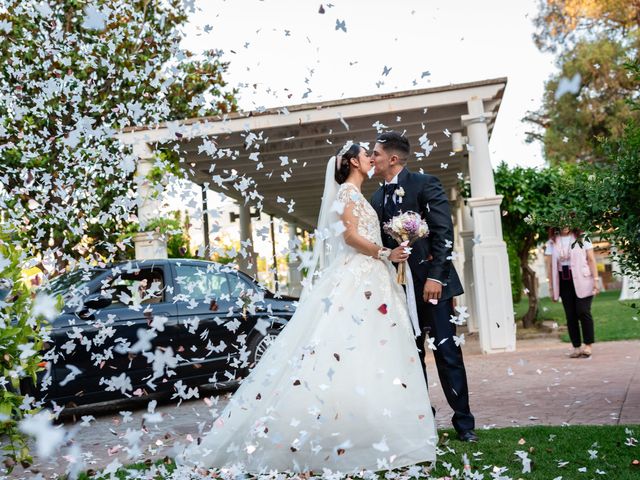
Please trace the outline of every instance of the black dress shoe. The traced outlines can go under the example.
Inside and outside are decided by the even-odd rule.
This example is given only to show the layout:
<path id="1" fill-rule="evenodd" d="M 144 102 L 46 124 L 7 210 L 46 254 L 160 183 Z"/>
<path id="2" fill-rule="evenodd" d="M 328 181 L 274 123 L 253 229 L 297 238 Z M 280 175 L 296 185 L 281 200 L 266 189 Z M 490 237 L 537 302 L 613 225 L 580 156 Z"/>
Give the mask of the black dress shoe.
<path id="1" fill-rule="evenodd" d="M 460 441 L 473 443 L 477 443 L 478 441 L 478 437 L 474 430 L 466 430 L 468 431 L 459 432 L 458 434 L 458 438 Z"/>

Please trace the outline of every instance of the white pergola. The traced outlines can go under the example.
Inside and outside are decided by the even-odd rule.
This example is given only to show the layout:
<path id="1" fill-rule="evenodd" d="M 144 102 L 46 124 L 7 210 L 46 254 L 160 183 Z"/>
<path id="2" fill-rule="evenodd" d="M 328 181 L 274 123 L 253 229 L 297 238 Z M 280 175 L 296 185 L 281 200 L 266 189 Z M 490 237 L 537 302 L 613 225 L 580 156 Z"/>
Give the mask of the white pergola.
<path id="1" fill-rule="evenodd" d="M 503 240 L 500 209 L 501 197 L 496 195 L 489 150 L 489 139 L 499 110 L 507 79 L 500 78 L 462 84 L 283 107 L 259 111 L 234 113 L 221 117 L 196 118 L 150 128 L 138 127 L 127 129 L 119 136 L 121 141 L 131 145 L 139 158 L 137 180 L 140 186 L 139 215 L 142 224 L 157 215 L 157 206 L 151 196 L 145 177 L 154 164 L 154 148 L 159 144 L 177 145 L 192 180 L 205 188 L 219 191 L 239 202 L 241 239 L 252 239 L 250 205 L 247 199 L 249 189 L 259 193 L 262 211 L 288 221 L 293 236 L 297 229 L 313 230 L 320 206 L 326 162 L 348 140 L 373 143 L 379 129 L 391 129 L 406 133 L 415 154 L 408 163 L 409 169 L 438 175 L 449 195 L 457 234 L 455 263 L 465 285 L 465 295 L 458 303 L 468 306 L 470 330 L 479 332 L 482 351 L 489 353 L 515 350 L 515 328 L 506 245 Z M 156 258 L 167 254 L 151 235 L 139 234 L 136 239 L 136 255 L 141 258 Z M 470 179 L 471 197 L 465 201 L 457 194 L 460 174 Z M 203 147 L 203 142 L 215 141 L 215 151 L 227 152 L 221 159 Z M 379 186 L 377 181 L 366 183 L 363 193 L 368 196 Z M 290 265 L 290 283 L 299 284 L 296 265 Z M 261 138 L 247 149 L 247 138 Z M 241 268 L 250 270 L 255 261 L 247 261 Z M 238 188 L 239 181 L 247 188 Z M 430 143 L 421 145 L 427 137 Z"/>

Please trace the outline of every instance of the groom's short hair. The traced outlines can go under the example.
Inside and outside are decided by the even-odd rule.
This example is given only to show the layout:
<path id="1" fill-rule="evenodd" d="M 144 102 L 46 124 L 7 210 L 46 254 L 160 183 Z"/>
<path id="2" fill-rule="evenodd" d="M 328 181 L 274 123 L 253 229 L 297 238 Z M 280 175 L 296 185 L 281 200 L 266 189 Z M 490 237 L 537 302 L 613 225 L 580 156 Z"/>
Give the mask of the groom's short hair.
<path id="1" fill-rule="evenodd" d="M 403 135 L 394 131 L 390 131 L 378 135 L 376 142 L 381 144 L 382 148 L 388 153 L 392 153 L 397 155 L 403 164 L 407 161 L 410 154 L 410 145 L 408 139 Z"/>

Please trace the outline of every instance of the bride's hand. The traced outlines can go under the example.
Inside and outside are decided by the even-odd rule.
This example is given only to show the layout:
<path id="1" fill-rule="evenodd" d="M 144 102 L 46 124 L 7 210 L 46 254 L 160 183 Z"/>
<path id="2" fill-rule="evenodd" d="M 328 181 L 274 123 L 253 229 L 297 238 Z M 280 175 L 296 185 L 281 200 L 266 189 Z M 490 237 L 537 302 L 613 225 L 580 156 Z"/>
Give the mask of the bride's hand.
<path id="1" fill-rule="evenodd" d="M 407 253 L 406 252 L 406 247 L 402 246 L 399 246 L 392 250 L 389 256 L 389 258 L 392 262 L 396 263 L 400 263 L 404 262 L 409 258 L 409 254 Z"/>

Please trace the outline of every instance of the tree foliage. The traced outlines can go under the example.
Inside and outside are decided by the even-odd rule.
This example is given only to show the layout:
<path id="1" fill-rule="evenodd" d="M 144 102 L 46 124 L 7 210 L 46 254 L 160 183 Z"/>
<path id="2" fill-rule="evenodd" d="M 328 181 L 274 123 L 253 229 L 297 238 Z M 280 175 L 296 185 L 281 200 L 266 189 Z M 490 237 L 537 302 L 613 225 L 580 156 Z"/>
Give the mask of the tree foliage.
<path id="1" fill-rule="evenodd" d="M 519 167 L 510 168 L 504 161 L 498 167 L 495 172 L 496 193 L 503 196 L 501 207 L 503 212 L 502 221 L 504 238 L 507 243 L 511 266 L 515 264 L 520 270 L 519 274 L 512 272 L 512 291 L 517 292 L 525 292 L 528 298 L 529 308 L 523 319 L 523 324 L 525 328 L 533 326 L 538 314 L 538 281 L 535 272 L 529 265 L 532 250 L 537 244 L 546 239 L 546 229 L 544 225 L 536 221 L 538 218 L 547 217 L 552 208 L 550 196 L 559 180 L 560 174 L 557 168 L 540 169 Z"/>
<path id="2" fill-rule="evenodd" d="M 533 37 L 539 50 L 555 52 L 564 49 L 571 49 L 577 39 L 583 39 L 592 40 L 603 33 L 609 36 L 623 37 L 640 26 L 640 2 L 627 0 L 540 0 L 540 6 L 539 13 L 534 21 L 537 31 Z"/>
<path id="3" fill-rule="evenodd" d="M 640 274 L 640 161 L 638 156 L 640 138 L 640 2 L 625 0 L 549 0 L 541 2 L 540 13 L 535 21 L 538 31 L 535 38 L 540 49 L 561 52 L 557 61 L 562 71 L 547 83 L 543 108 L 528 117 L 544 129 L 537 137 L 544 141 L 546 158 L 551 162 L 588 160 L 591 164 L 575 166 L 564 165 L 561 179 L 553 194 L 554 206 L 541 223 L 578 228 L 610 241 L 625 273 Z M 577 95 L 565 95 L 556 100 L 554 93 L 560 78 L 566 77 L 580 72 L 582 78 Z"/>
<path id="4" fill-rule="evenodd" d="M 128 247 L 119 237 L 136 219 L 136 157 L 114 137 L 126 127 L 157 124 L 193 116 L 210 116 L 235 110 L 235 91 L 227 88 L 223 78 L 228 66 L 213 49 L 197 56 L 180 48 L 187 12 L 181 0 L 98 0 L 90 3 L 78 0 L 0 0 L 0 191 L 0 225 L 7 230 L 0 235 L 0 278 L 2 295 L 0 305 L 0 429 L 9 467 L 20 461 L 29 462 L 29 451 L 17 428 L 20 418 L 38 408 L 33 398 L 16 393 L 20 378 L 34 378 L 40 367 L 44 331 L 40 312 L 51 313 L 52 299 L 29 290 L 20 277 L 26 258 L 33 258 L 50 275 L 70 264 L 107 263 Z M 164 147 L 159 149 L 155 159 L 156 167 L 177 172 L 179 157 Z M 176 240 L 176 250 L 184 243 L 182 237 Z"/>
<path id="5" fill-rule="evenodd" d="M 564 166 L 564 173 L 553 194 L 554 202 L 553 207 L 546 215 L 541 217 L 540 223 L 556 225 L 564 225 L 583 230 L 589 234 L 598 234 L 602 239 L 611 241 L 624 274 L 640 275 L 640 120 L 630 120 L 620 138 L 610 138 L 603 142 L 602 151 L 609 161 L 605 164 Z M 629 66 L 636 84 L 640 87 L 640 66 Z M 640 108 L 638 101 L 630 101 L 629 105 L 636 110 Z"/>
<path id="6" fill-rule="evenodd" d="M 41 253 L 45 266 L 73 263 L 75 257 L 90 255 L 101 261 L 110 261 L 118 252 L 117 237 L 135 217 L 136 184 L 133 180 L 137 159 L 114 139 L 114 135 L 127 126 L 156 124 L 189 116 L 215 115 L 235 109 L 234 91 L 227 89 L 223 77 L 227 67 L 215 50 L 197 56 L 180 48 L 181 28 L 188 18 L 181 0 L 104 0 L 88 3 L 77 0 L 53 0 L 48 2 L 0 0 L 0 123 L 0 210 L 32 253 Z M 158 165 L 166 165 L 167 159 L 157 158 Z"/>
<path id="7" fill-rule="evenodd" d="M 640 122 L 634 121 L 628 125 L 622 138 L 618 141 L 608 142 L 606 150 L 612 161 L 613 167 L 599 176 L 599 183 L 589 184 L 597 193 L 596 197 L 600 199 L 601 204 L 608 205 L 609 209 L 603 219 L 601 230 L 605 231 L 618 250 L 618 257 L 623 273 L 631 275 L 640 276 L 640 129 Z"/>
<path id="8" fill-rule="evenodd" d="M 541 140 L 544 146 L 545 158 L 552 164 L 580 161 L 593 163 L 606 160 L 600 148 L 603 138 L 619 138 L 627 121 L 638 117 L 638 113 L 631 108 L 625 99 L 638 94 L 633 81 L 624 65 L 632 61 L 636 46 L 631 50 L 617 41 L 604 37 L 591 41 L 581 41 L 571 50 L 562 54 L 557 61 L 561 70 L 546 82 L 542 106 L 537 112 L 528 112 L 524 120 L 533 124 L 535 128 L 528 133 L 528 141 Z M 571 79 L 579 74 L 580 84 L 577 94 L 566 93 L 558 98 L 559 83 Z"/>
<path id="9" fill-rule="evenodd" d="M 550 50 L 558 53 L 557 62 L 559 71 L 546 82 L 542 106 L 538 111 L 528 112 L 523 120 L 532 124 L 533 128 L 527 135 L 527 141 L 542 141 L 546 159 L 553 164 L 564 162 L 592 162 L 605 161 L 607 157 L 600 149 L 603 140 L 621 137 L 626 122 L 638 118 L 638 113 L 629 107 L 625 100 L 639 95 L 633 79 L 624 65 L 637 61 L 640 48 L 640 3 L 620 0 L 548 0 L 541 3 L 540 13 L 534 21 L 538 29 L 534 39 L 542 50 Z M 571 83 L 572 79 L 576 84 L 567 91 L 561 84 Z"/>
<path id="10" fill-rule="evenodd" d="M 51 299 L 43 295 L 34 297 L 22 274 L 22 269 L 27 262 L 24 251 L 18 246 L 14 235 L 2 229 L 0 236 L 0 387 L 0 437 L 2 437 L 4 462 L 10 472 L 17 463 L 27 463 L 31 461 L 29 449 L 25 439 L 18 429 L 19 422 L 24 416 L 35 412 L 39 407 L 33 403 L 33 398 L 21 395 L 19 387 L 21 378 L 31 378 L 35 384 L 37 373 L 42 370 L 40 352 L 47 335 L 43 312 L 49 315 L 55 312 L 55 307 L 51 303 Z"/>
<path id="11" fill-rule="evenodd" d="M 189 235 L 190 221 L 188 213 L 183 221 L 182 216 L 182 212 L 178 210 L 169 213 L 168 216 L 157 217 L 147 223 L 144 228 L 145 232 L 155 232 L 161 235 L 165 239 L 167 248 L 167 254 L 169 258 L 195 258 L 190 249 L 190 237 Z M 120 238 L 125 239 L 131 237 L 140 231 L 140 227 L 136 224 L 132 224 Z M 131 247 L 127 249 L 127 258 L 134 258 L 134 248 Z"/>

